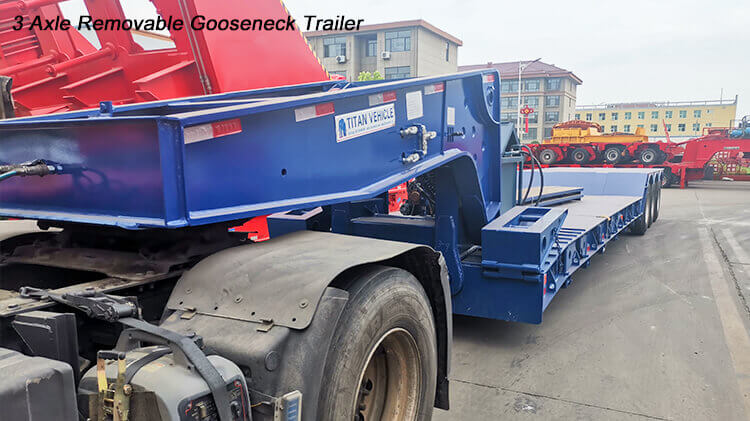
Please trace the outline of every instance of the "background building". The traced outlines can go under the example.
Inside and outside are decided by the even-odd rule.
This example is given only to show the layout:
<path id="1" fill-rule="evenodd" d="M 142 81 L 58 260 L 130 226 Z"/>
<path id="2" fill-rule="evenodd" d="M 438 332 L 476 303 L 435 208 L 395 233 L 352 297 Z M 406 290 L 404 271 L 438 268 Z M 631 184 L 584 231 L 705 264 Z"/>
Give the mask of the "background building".
<path id="1" fill-rule="evenodd" d="M 598 105 L 580 106 L 576 107 L 575 118 L 600 124 L 605 132 L 615 132 L 634 133 L 637 127 L 644 127 L 646 135 L 652 138 L 660 139 L 665 138 L 665 126 L 672 139 L 681 140 L 696 137 L 701 135 L 705 127 L 728 127 L 736 117 L 737 96 L 730 100 L 720 100 L 672 102 L 615 103 Z"/>
<path id="2" fill-rule="evenodd" d="M 521 134 L 524 142 L 540 141 L 544 138 L 551 136 L 552 126 L 558 122 L 572 120 L 576 104 L 576 90 L 578 85 L 582 84 L 582 80 L 570 71 L 538 61 L 530 64 L 522 73 L 521 84 L 521 96 L 522 106 L 527 105 L 536 111 L 529 115 L 529 132 Z M 460 66 L 458 71 L 474 70 L 488 68 L 494 68 L 499 71 L 501 79 L 501 104 L 502 120 L 515 122 L 518 112 L 518 80 L 519 62 L 506 62 L 502 63 L 490 63 L 478 65 Z"/>
<path id="3" fill-rule="evenodd" d="M 423 20 L 410 20 L 397 22 L 360 26 L 360 31 L 314 31 L 305 33 L 308 42 L 329 73 L 342 75 L 351 80 L 355 80 L 361 71 L 377 71 L 387 79 L 395 79 L 457 72 L 457 50 L 463 44 L 461 40 L 439 29 Z"/>

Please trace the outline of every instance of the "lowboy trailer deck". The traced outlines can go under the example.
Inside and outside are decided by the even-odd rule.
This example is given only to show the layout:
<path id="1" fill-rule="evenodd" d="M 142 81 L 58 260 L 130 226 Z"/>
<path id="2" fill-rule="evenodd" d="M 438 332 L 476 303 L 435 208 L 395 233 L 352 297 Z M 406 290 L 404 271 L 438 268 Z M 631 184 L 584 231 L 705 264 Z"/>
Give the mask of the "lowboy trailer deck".
<path id="1" fill-rule="evenodd" d="M 0 241 L 0 366 L 0 400 L 14 419 L 30 419 L 29 414 L 73 421 L 79 412 L 93 419 L 288 419 L 429 419 L 434 406 L 447 409 L 453 313 L 539 324 L 545 309 L 578 269 L 626 229 L 642 235 L 658 214 L 661 170 L 544 170 L 544 187 L 534 178 L 538 194 L 555 206 L 520 206 L 529 178 L 517 170 L 524 160 L 511 126 L 500 125 L 499 74 L 489 70 L 391 82 L 357 83 L 324 82 L 122 106 L 102 102 L 100 109 L 0 121 L 0 215 L 37 220 L 43 231 L 11 236 Z M 257 244 L 227 229 L 255 216 L 267 215 L 271 239 Z M 388 190 L 410 182 L 410 215 L 388 213 Z M 49 379 L 28 390 L 31 378 Z"/>

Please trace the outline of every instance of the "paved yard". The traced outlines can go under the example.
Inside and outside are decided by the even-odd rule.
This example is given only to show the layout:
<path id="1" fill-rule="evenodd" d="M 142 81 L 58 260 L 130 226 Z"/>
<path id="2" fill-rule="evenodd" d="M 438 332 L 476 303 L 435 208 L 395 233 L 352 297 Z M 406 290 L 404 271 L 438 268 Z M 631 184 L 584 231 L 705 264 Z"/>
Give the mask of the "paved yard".
<path id="1" fill-rule="evenodd" d="M 554 419 L 629 420 L 649 419 L 668 420 L 746 420 L 750 415 L 750 332 L 748 305 L 750 291 L 750 183 L 696 182 L 687 190 L 665 189 L 660 220 L 642 237 L 624 236 L 609 246 L 605 255 L 594 258 L 590 267 L 576 275 L 571 286 L 559 294 L 547 310 L 542 325 L 526 325 L 464 317 L 455 318 L 450 412 L 436 410 L 435 420 Z"/>

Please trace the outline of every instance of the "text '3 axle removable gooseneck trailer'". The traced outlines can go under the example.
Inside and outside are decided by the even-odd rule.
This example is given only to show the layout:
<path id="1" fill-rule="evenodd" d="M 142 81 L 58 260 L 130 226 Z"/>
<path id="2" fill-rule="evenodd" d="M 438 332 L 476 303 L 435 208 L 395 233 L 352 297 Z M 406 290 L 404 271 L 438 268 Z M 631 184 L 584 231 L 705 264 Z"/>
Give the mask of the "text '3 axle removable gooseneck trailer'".
<path id="1" fill-rule="evenodd" d="M 361 420 L 430 419 L 433 407 L 448 408 L 452 313 L 539 324 L 544 310 L 580 267 L 626 229 L 642 235 L 658 214 L 661 170 L 545 169 L 528 191 L 530 172 L 519 180 L 518 166 L 524 158 L 511 126 L 500 126 L 499 75 L 489 70 L 401 81 L 368 83 L 325 82 L 122 106 L 102 103 L 100 109 L 9 120 L 0 123 L 0 215 L 37 221 L 41 230 L 5 235 L 0 245 L 0 394 L 4 419 L 117 420 Z M 271 240 L 254 244 L 228 228 L 256 215 L 268 215 Z M 387 190 L 409 181 L 410 203 L 398 214 L 388 214 Z"/>

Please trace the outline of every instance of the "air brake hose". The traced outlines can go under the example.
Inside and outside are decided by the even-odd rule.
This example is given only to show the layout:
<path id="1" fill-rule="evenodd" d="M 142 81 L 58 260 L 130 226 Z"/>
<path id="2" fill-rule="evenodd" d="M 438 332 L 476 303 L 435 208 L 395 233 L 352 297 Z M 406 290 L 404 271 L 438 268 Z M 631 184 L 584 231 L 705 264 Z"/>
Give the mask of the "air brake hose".
<path id="1" fill-rule="evenodd" d="M 0 182 L 16 176 L 26 177 L 27 176 L 36 176 L 43 177 L 50 174 L 60 173 L 62 169 L 60 165 L 48 163 L 42 160 L 38 160 L 25 164 L 5 165 L 0 166 Z"/>

